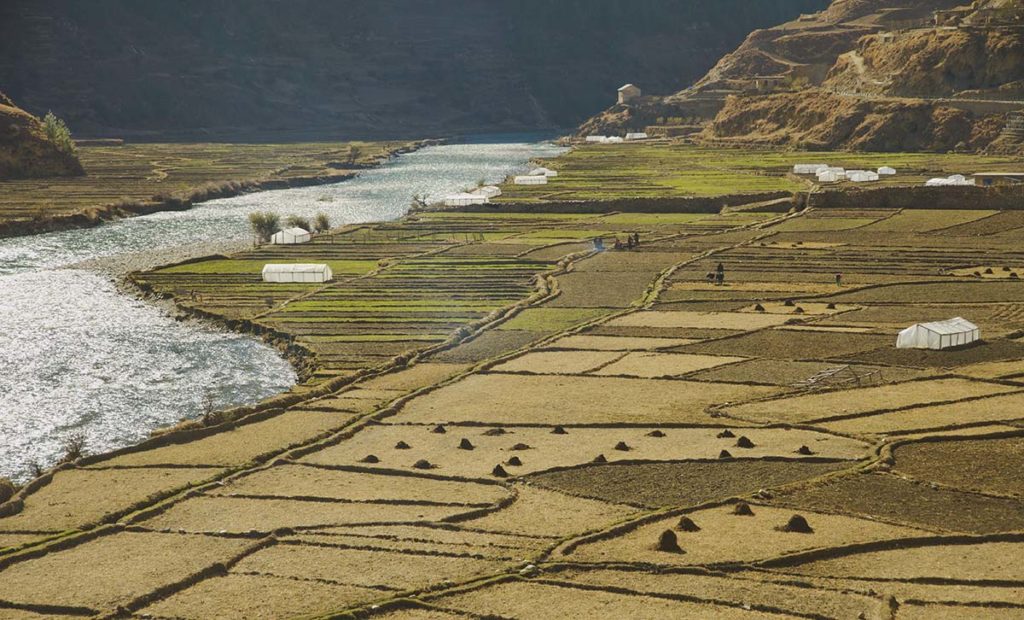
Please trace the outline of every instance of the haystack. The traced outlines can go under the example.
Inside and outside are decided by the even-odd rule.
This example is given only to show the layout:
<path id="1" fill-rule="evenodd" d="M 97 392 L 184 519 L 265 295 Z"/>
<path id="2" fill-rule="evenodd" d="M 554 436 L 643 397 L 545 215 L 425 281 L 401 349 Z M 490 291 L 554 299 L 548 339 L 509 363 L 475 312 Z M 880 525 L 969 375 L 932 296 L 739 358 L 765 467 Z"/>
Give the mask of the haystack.
<path id="1" fill-rule="evenodd" d="M 497 428 L 490 429 L 481 434 L 485 436 L 500 436 L 505 434 L 509 431 L 499 427 Z"/>
<path id="2" fill-rule="evenodd" d="M 561 426 L 556 426 L 552 429 L 551 434 L 568 434 L 565 428 Z"/>
<path id="3" fill-rule="evenodd" d="M 755 445 L 750 439 L 745 436 L 740 436 L 737 441 L 736 444 L 737 447 L 746 449 L 750 449 L 755 447 Z"/>
<path id="4" fill-rule="evenodd" d="M 687 532 L 694 532 L 702 530 L 690 517 L 684 515 L 680 519 L 677 525 L 677 529 Z"/>
<path id="5" fill-rule="evenodd" d="M 607 459 L 603 454 L 599 454 L 598 456 L 594 458 L 592 462 L 595 463 L 608 463 Z"/>
<path id="6" fill-rule="evenodd" d="M 674 553 L 683 553 L 683 551 L 679 545 L 676 534 L 671 530 L 665 530 L 660 536 L 656 548 L 658 551 Z"/>
<path id="7" fill-rule="evenodd" d="M 734 515 L 743 516 L 754 516 L 754 513 L 750 505 L 745 502 L 740 502 L 735 505 L 733 512 Z"/>
<path id="8" fill-rule="evenodd" d="M 472 450 L 476 447 L 466 438 L 462 438 L 458 446 L 459 449 L 466 450 Z"/>
<path id="9" fill-rule="evenodd" d="M 802 455 L 813 455 L 814 453 L 808 446 L 804 445 L 803 445 L 795 452 Z"/>
<path id="10" fill-rule="evenodd" d="M 437 425 L 437 426 L 433 428 L 431 432 L 434 433 L 440 434 L 444 434 L 447 432 L 445 428 L 441 425 Z"/>
<path id="11" fill-rule="evenodd" d="M 730 430 L 729 429 L 725 429 L 716 436 L 719 438 L 734 438 L 735 434 Z"/>
<path id="12" fill-rule="evenodd" d="M 723 448 L 720 453 L 718 458 L 721 459 L 731 459 L 732 457 L 731 453 Z"/>
<path id="13" fill-rule="evenodd" d="M 425 459 L 420 459 L 413 464 L 413 468 L 422 470 L 435 468 L 435 465 L 434 465 Z"/>
<path id="14" fill-rule="evenodd" d="M 646 434 L 646 436 L 650 437 L 661 438 L 665 437 L 666 435 L 663 431 L 659 430 L 655 430 Z"/>
<path id="15" fill-rule="evenodd" d="M 381 459 L 375 455 L 369 454 L 359 461 L 365 463 L 379 463 Z"/>
<path id="16" fill-rule="evenodd" d="M 630 451 L 631 447 L 623 441 L 619 441 L 615 446 L 614 449 L 620 451 Z"/>
<path id="17" fill-rule="evenodd" d="M 492 471 L 492 475 L 496 477 L 508 477 L 509 475 L 505 469 L 504 469 L 500 463 L 494 467 Z"/>
<path id="18" fill-rule="evenodd" d="M 407 449 L 411 449 L 410 445 L 403 441 L 400 441 L 395 444 L 395 449 L 400 449 L 404 450 Z"/>
<path id="19" fill-rule="evenodd" d="M 506 463 L 511 466 L 520 466 L 523 464 L 522 463 L 521 459 L 517 456 L 513 456 L 509 459 L 508 459 Z"/>
<path id="20" fill-rule="evenodd" d="M 789 520 L 786 525 L 776 528 L 779 531 L 797 533 L 813 533 L 814 531 L 808 523 L 805 517 L 799 514 L 794 514 Z"/>

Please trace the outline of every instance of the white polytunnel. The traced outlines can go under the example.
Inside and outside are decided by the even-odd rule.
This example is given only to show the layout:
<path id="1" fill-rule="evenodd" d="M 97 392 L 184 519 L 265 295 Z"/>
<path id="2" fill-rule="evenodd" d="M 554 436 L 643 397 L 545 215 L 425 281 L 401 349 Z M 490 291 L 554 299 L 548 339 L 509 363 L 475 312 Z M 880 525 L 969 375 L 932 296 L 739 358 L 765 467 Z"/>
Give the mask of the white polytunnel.
<path id="1" fill-rule="evenodd" d="M 961 317 L 956 317 L 949 320 L 915 324 L 901 331 L 897 339 L 897 348 L 933 349 L 938 350 L 970 344 L 980 339 L 980 330 L 978 326 Z"/>
<path id="2" fill-rule="evenodd" d="M 312 239 L 310 232 L 298 227 L 287 228 L 272 235 L 271 240 L 271 244 L 299 244 L 308 242 Z"/>
<path id="3" fill-rule="evenodd" d="M 329 281 L 333 279 L 333 272 L 327 264 L 266 264 L 263 268 L 262 273 L 263 281 L 279 283 L 320 283 Z"/>

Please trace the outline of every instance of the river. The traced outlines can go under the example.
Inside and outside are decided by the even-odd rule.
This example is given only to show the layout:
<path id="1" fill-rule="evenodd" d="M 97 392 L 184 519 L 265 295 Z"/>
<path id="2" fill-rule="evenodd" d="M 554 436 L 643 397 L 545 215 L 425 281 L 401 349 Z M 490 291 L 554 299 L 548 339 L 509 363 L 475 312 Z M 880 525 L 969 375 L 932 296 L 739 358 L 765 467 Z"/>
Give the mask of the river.
<path id="1" fill-rule="evenodd" d="M 0 240 L 0 476 L 23 482 L 35 466 L 49 467 L 59 459 L 69 438 L 82 436 L 88 453 L 103 452 L 140 441 L 152 430 L 199 414 L 210 399 L 217 408 L 251 403 L 289 388 L 296 381 L 294 370 L 270 347 L 250 337 L 219 331 L 195 322 L 178 322 L 160 309 L 119 292 L 107 269 L 97 270 L 91 265 L 114 264 L 127 269 L 187 250 L 201 253 L 217 246 L 245 244 L 251 237 L 246 216 L 255 209 L 310 217 L 320 211 L 328 214 L 333 225 L 396 219 L 405 214 L 415 194 L 435 199 L 483 181 L 494 183 L 526 167 L 530 158 L 555 156 L 563 150 L 534 136 L 517 136 L 430 147 L 397 157 L 350 180 L 335 184 L 255 193 L 200 204 L 188 211 L 162 213 L 121 220 L 93 228 Z"/>

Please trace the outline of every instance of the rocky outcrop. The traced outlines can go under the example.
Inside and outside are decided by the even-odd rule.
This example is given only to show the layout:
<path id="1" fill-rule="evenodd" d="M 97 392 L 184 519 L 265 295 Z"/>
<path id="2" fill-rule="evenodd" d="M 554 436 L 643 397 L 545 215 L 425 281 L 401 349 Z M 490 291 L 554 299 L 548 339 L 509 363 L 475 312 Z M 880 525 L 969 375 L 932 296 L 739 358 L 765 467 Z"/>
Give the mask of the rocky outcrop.
<path id="1" fill-rule="evenodd" d="M 975 151 L 985 148 L 997 138 L 1004 122 L 1002 115 L 977 117 L 963 110 L 922 101 L 906 100 L 876 101 L 836 95 L 820 89 L 795 93 L 782 93 L 765 96 L 732 96 L 701 136 L 706 140 L 798 147 L 819 150 L 910 151 Z"/>
<path id="2" fill-rule="evenodd" d="M 8 97 L 0 92 L 0 179 L 63 176 L 75 176 L 84 174 L 82 167 L 74 153 L 60 147 L 48 137 L 40 120 L 16 106 Z"/>

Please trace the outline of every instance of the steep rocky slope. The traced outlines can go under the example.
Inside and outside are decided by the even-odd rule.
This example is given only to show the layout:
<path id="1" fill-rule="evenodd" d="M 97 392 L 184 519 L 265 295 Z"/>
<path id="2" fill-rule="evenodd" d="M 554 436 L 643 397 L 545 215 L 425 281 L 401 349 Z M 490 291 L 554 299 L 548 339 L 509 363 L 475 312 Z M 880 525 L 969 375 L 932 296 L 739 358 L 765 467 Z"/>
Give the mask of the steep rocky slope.
<path id="1" fill-rule="evenodd" d="M 84 174 L 81 164 L 73 154 L 64 151 L 48 138 L 41 122 L 35 117 L 16 106 L 6 95 L 0 92 L 0 179 L 59 176 L 72 176 Z"/>
<path id="2" fill-rule="evenodd" d="M 704 77 L 689 88 L 668 97 L 645 101 L 643 110 L 612 109 L 583 127 L 583 131 L 632 129 L 644 124 L 667 124 L 665 118 L 690 117 L 690 132 L 695 139 L 714 142 L 764 143 L 824 149 L 1021 151 L 1024 147 L 1001 130 L 1024 106 L 1024 7 L 1019 0 L 982 0 L 962 7 L 963 0 L 836 0 L 825 10 L 767 30 L 755 31 L 732 53 L 722 58 Z M 942 26 L 936 26 L 936 11 L 942 12 Z M 671 129 L 654 126 L 653 131 Z"/>
<path id="3" fill-rule="evenodd" d="M 826 0 L 716 0 L 713 4 L 702 0 L 515 0 L 499 3 L 470 0 L 348 0 L 182 0 L 174 2 L 138 2 L 130 0 L 6 0 L 0 3 L 0 85 L 33 113 L 54 109 L 82 136 L 111 135 L 141 138 L 401 137 L 462 132 L 494 132 L 574 125 L 614 101 L 616 87 L 631 81 L 653 92 L 674 92 L 693 82 L 753 29 L 794 18 L 803 11 L 820 9 Z"/>

